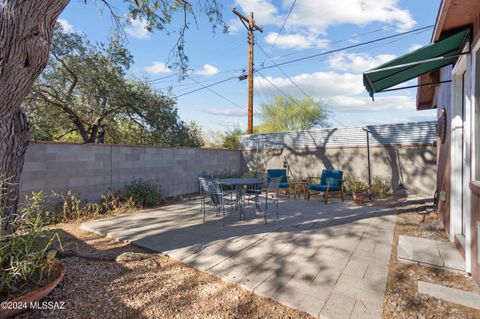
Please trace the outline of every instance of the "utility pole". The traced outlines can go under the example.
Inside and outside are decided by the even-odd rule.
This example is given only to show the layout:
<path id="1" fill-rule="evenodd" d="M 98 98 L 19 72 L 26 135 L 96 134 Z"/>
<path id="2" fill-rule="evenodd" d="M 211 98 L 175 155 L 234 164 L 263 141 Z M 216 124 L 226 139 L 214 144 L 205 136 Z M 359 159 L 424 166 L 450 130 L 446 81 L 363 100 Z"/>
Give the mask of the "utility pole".
<path id="1" fill-rule="evenodd" d="M 240 20 L 247 30 L 248 32 L 249 56 L 248 81 L 248 128 L 247 133 L 252 135 L 253 131 L 253 87 L 254 65 L 254 31 L 259 31 L 263 33 L 263 28 L 255 24 L 254 17 L 254 13 L 250 11 L 249 19 L 242 14 L 234 7 L 232 11 L 236 15 L 240 18 Z"/>

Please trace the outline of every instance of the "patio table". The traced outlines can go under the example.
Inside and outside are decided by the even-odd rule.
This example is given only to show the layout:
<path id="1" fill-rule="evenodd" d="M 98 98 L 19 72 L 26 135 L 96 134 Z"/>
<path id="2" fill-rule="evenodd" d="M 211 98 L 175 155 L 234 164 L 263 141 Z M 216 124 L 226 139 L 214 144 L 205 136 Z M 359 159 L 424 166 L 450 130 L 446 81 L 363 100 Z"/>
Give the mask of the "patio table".
<path id="1" fill-rule="evenodd" d="M 264 184 L 264 180 L 256 178 L 227 178 L 225 179 L 217 179 L 215 180 L 218 184 L 232 187 L 234 188 L 236 193 L 237 207 L 239 207 L 242 193 L 242 190 L 243 186 L 248 186 L 255 185 Z"/>

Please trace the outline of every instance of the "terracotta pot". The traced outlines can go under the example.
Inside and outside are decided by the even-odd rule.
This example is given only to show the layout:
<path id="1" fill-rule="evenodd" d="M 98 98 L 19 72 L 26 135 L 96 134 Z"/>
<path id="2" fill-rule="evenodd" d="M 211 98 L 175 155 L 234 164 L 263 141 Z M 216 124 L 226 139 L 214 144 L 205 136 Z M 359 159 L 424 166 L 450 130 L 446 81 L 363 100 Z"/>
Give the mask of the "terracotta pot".
<path id="1" fill-rule="evenodd" d="M 60 282 L 63 278 L 67 270 L 66 265 L 57 261 L 53 265 L 52 269 L 58 272 L 59 274 L 55 279 L 46 285 L 29 292 L 10 301 L 10 302 L 15 303 L 24 303 L 28 304 L 32 302 L 39 302 L 49 294 Z M 4 319 L 12 317 L 21 313 L 28 309 L 6 309 L 0 308 L 0 319 Z"/>
<path id="2" fill-rule="evenodd" d="M 358 193 L 352 192 L 352 195 L 356 205 L 362 205 L 364 202 L 366 196 L 369 196 L 366 194 L 362 193 Z"/>

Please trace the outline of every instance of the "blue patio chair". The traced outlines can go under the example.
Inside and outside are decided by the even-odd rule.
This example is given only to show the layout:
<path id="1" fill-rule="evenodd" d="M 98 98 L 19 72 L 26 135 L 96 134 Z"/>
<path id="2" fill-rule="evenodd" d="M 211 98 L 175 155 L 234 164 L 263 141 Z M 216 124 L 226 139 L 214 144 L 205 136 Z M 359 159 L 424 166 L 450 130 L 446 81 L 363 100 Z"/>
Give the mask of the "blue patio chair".
<path id="1" fill-rule="evenodd" d="M 325 199 L 325 204 L 328 204 L 328 198 L 331 193 L 340 193 L 342 201 L 343 203 L 344 199 L 343 184 L 344 184 L 343 175 L 343 171 L 335 170 L 331 170 L 323 169 L 321 177 L 313 177 L 309 178 L 308 189 L 307 200 L 309 200 L 311 195 L 315 193 L 322 193 Z"/>
<path id="2" fill-rule="evenodd" d="M 276 177 L 280 178 L 279 191 L 285 191 L 286 195 L 290 198 L 290 186 L 288 182 L 287 170 L 285 169 L 267 169 L 266 180 L 267 180 L 267 184 L 270 183 L 271 179 Z"/>

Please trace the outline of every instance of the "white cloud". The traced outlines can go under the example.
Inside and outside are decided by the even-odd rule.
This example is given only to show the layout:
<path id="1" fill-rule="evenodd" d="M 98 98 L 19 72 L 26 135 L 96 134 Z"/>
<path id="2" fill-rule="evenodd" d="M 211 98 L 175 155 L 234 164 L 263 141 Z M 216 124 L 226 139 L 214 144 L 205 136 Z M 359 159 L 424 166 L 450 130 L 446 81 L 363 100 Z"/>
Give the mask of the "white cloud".
<path id="1" fill-rule="evenodd" d="M 416 110 L 416 102 L 415 97 L 404 95 L 391 95 L 387 96 L 375 96 L 375 102 L 369 96 L 336 96 L 327 100 L 327 104 L 335 111 L 363 112 L 366 111 L 384 111 L 407 110 Z"/>
<path id="2" fill-rule="evenodd" d="M 423 47 L 423 45 L 415 43 L 413 44 L 409 47 L 408 52 L 412 52 L 419 49 Z"/>
<path id="3" fill-rule="evenodd" d="M 129 35 L 135 38 L 140 39 L 147 39 L 150 37 L 149 32 L 146 27 L 147 25 L 147 21 L 143 19 L 129 19 L 126 21 L 130 24 L 125 28 L 125 32 Z"/>
<path id="4" fill-rule="evenodd" d="M 170 73 L 171 71 L 171 69 L 164 63 L 162 62 L 156 61 L 152 63 L 152 65 L 145 67 L 144 70 L 145 71 L 148 73 L 154 74 L 165 73 Z"/>
<path id="5" fill-rule="evenodd" d="M 61 26 L 64 31 L 64 32 L 69 33 L 74 33 L 75 31 L 74 27 L 68 20 L 59 18 L 57 21 Z"/>
<path id="6" fill-rule="evenodd" d="M 329 41 L 322 39 L 318 39 L 314 37 L 305 36 L 299 33 L 293 34 L 287 34 L 278 36 L 278 40 L 277 37 L 278 33 L 274 32 L 271 32 L 264 38 L 265 42 L 271 45 L 275 43 L 275 46 L 281 48 L 290 48 L 303 49 L 315 47 L 318 48 L 324 48 L 328 47 Z"/>
<path id="7" fill-rule="evenodd" d="M 207 76 L 215 75 L 219 73 L 219 69 L 214 66 L 209 64 L 204 64 L 201 70 L 196 71 L 196 74 Z"/>
<path id="8" fill-rule="evenodd" d="M 291 77 L 293 81 L 307 93 L 313 97 L 323 98 L 346 94 L 349 95 L 356 95 L 364 92 L 362 78 L 362 74 L 340 73 L 329 71 L 331 72 L 318 72 L 307 74 L 302 74 Z M 298 89 L 286 78 L 274 78 L 267 75 L 266 79 L 262 78 L 258 78 L 260 85 L 256 89 L 256 90 L 269 95 L 279 95 L 279 92 L 268 81 L 272 82 L 274 85 L 287 94 L 292 95 L 298 95 L 299 93 Z"/>
<path id="9" fill-rule="evenodd" d="M 235 4 L 240 7 L 238 10 L 245 15 L 247 15 L 251 12 L 254 12 L 254 19 L 258 25 L 273 24 L 279 24 L 283 22 L 283 17 L 278 14 L 278 10 L 276 6 L 272 4 L 271 0 L 236 0 Z"/>
<path id="10" fill-rule="evenodd" d="M 208 113 L 214 115 L 223 116 L 240 117 L 244 117 L 248 115 L 247 109 L 243 110 L 239 108 L 210 108 L 205 111 Z M 258 110 L 254 110 L 254 114 L 259 114 Z"/>
<path id="11" fill-rule="evenodd" d="M 401 9 L 398 5 L 399 0 L 324 0 L 320 1 L 304 0 L 298 0 L 294 9 L 292 12 L 286 25 L 286 30 L 291 33 L 306 32 L 310 35 L 317 36 L 326 33 L 327 29 L 332 26 L 344 24 L 365 25 L 375 22 L 379 22 L 389 24 L 395 24 L 399 32 L 412 29 L 416 23 L 409 10 Z M 275 25 L 280 26 L 284 20 L 287 12 L 291 4 L 290 0 L 283 0 L 284 13 L 280 14 L 277 8 L 273 5 L 271 0 L 236 0 L 235 3 L 245 12 L 255 11 L 255 20 L 260 24 Z"/>
<path id="12" fill-rule="evenodd" d="M 245 125 L 243 121 L 233 120 L 223 120 L 221 121 L 217 121 L 216 123 L 221 126 L 226 127 L 230 129 L 240 128 L 244 126 Z"/>
<path id="13" fill-rule="evenodd" d="M 329 65 L 332 69 L 357 73 L 362 73 L 372 68 L 376 67 L 393 59 L 397 56 L 390 54 L 382 54 L 375 56 L 371 56 L 367 54 L 359 53 L 339 53 L 330 57 L 328 61 Z"/>
<path id="14" fill-rule="evenodd" d="M 326 102 L 332 111 L 357 112 L 380 111 L 403 110 L 415 110 L 415 97 L 410 95 L 376 95 L 374 101 L 367 95 L 363 85 L 363 76 L 359 73 L 344 73 L 331 71 L 329 72 L 317 72 L 309 74 L 303 74 L 291 77 L 295 83 L 305 91 L 310 96 L 315 99 L 320 99 Z M 267 77 L 268 81 L 262 78 L 257 78 L 260 83 L 256 88 L 257 92 L 270 96 L 277 96 L 282 94 L 267 81 L 271 82 L 283 92 L 288 95 L 302 98 L 305 96 L 286 78 L 279 78 Z"/>
<path id="15" fill-rule="evenodd" d="M 228 109 L 222 108 L 224 109 L 216 108 L 209 108 L 211 109 L 207 109 L 206 112 L 213 115 L 226 116 L 238 116 L 238 117 L 247 115 L 247 111 L 246 110 L 236 109 Z"/>

